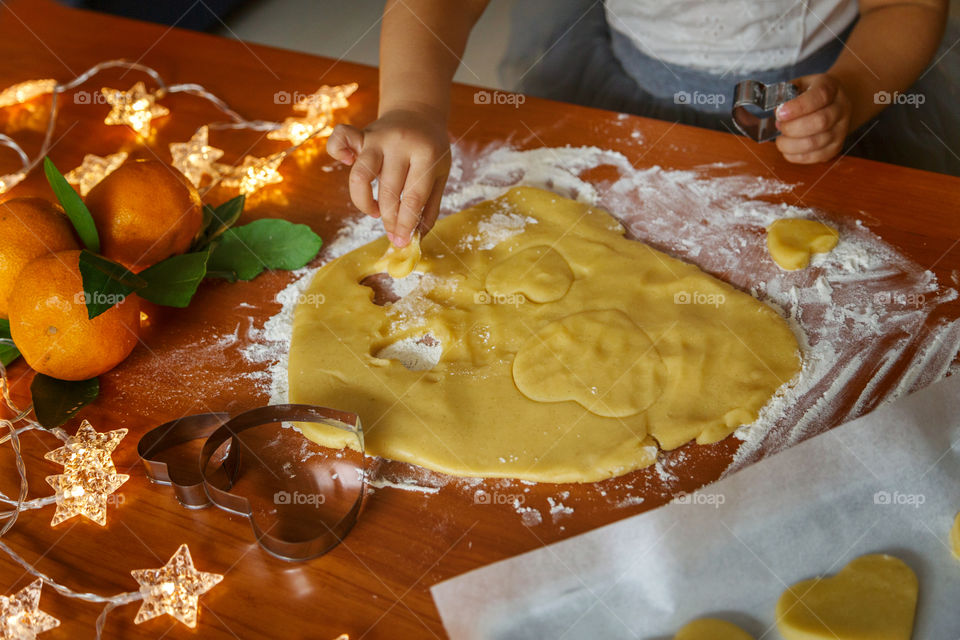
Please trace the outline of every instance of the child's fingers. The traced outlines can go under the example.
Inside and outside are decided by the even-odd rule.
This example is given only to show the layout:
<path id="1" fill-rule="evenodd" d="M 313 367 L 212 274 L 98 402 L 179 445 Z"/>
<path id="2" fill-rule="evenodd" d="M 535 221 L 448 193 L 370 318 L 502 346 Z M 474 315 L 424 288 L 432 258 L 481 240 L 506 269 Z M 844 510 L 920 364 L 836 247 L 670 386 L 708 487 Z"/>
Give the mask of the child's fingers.
<path id="1" fill-rule="evenodd" d="M 430 196 L 428 198 L 421 217 L 419 227 L 422 236 L 430 231 L 434 225 L 439 215 L 441 201 L 444 189 L 445 177 L 440 177 L 435 180 Z"/>
<path id="2" fill-rule="evenodd" d="M 782 137 L 800 138 L 807 137 L 823 132 L 832 130 L 840 118 L 841 110 L 832 105 L 828 107 L 789 121 L 781 122 L 779 127 Z"/>
<path id="3" fill-rule="evenodd" d="M 835 83 L 826 81 L 822 75 L 818 76 L 798 78 L 795 82 L 803 92 L 798 97 L 783 104 L 776 111 L 777 119 L 782 123 L 810 114 L 822 109 L 834 101 L 837 88 Z"/>
<path id="4" fill-rule="evenodd" d="M 404 190 L 409 168 L 409 164 L 406 158 L 399 158 L 395 155 L 388 154 L 384 160 L 383 167 L 380 173 L 377 202 L 379 211 L 382 217 L 384 228 L 389 237 L 395 233 L 402 191 Z"/>
<path id="5" fill-rule="evenodd" d="M 356 206 L 364 213 L 373 217 L 379 217 L 380 213 L 377 203 L 373 198 L 371 182 L 379 175 L 383 159 L 382 154 L 378 149 L 370 148 L 360 153 L 350 172 L 349 181 L 349 187 L 351 198 Z"/>
<path id="6" fill-rule="evenodd" d="M 779 136 L 776 141 L 776 145 L 779 151 L 784 155 L 795 155 L 808 153 L 816 151 L 825 147 L 833 141 L 836 134 L 832 131 L 823 131 L 810 136 L 802 137 L 797 137 Z"/>
<path id="7" fill-rule="evenodd" d="M 363 144 L 363 133 L 358 129 L 352 126 L 344 124 L 339 124 L 334 129 L 327 142 L 326 148 L 328 155 L 341 162 L 347 165 L 352 165 L 361 152 Z"/>
<path id="8" fill-rule="evenodd" d="M 435 182 L 431 166 L 427 167 L 412 165 L 404 189 L 395 231 L 398 246 L 405 246 L 415 228 L 419 224 L 423 210 L 429 198 Z"/>

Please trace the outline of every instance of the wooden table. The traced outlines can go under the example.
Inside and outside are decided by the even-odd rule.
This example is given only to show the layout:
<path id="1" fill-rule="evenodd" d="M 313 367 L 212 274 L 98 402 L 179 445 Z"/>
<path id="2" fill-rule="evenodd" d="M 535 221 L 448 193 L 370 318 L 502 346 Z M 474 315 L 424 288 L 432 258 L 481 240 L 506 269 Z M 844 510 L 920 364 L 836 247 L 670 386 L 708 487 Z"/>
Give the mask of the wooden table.
<path id="1" fill-rule="evenodd" d="M 200 626 L 194 633 L 166 616 L 134 627 L 135 604 L 110 614 L 105 638 L 332 638 L 345 631 L 352 638 L 444 638 L 442 626 L 428 590 L 435 582 L 663 504 L 656 475 L 647 470 L 635 474 L 638 485 L 651 487 L 643 505 L 617 509 L 585 499 L 582 487 L 568 486 L 576 514 L 555 524 L 526 528 L 509 505 L 474 505 L 472 491 L 449 486 L 432 496 L 389 489 L 374 492 L 359 523 L 344 544 L 319 559 L 294 565 L 274 558 L 257 548 L 246 520 L 219 510 L 190 511 L 178 506 L 169 488 L 149 484 L 136 457 L 135 440 L 150 427 L 183 415 L 212 410 L 236 412 L 268 402 L 268 393 L 242 375 L 258 368 L 240 357 L 244 332 L 278 312 L 273 297 L 292 277 L 283 272 L 266 274 L 247 284 L 205 284 L 189 310 L 155 310 L 142 344 L 122 366 L 102 377 L 102 397 L 82 414 L 100 430 L 125 427 L 131 431 L 114 456 L 119 468 L 133 476 L 122 490 L 124 504 L 111 508 L 106 529 L 77 519 L 51 529 L 51 507 L 25 513 L 5 540 L 42 571 L 77 590 L 113 594 L 137 588 L 128 571 L 162 565 L 181 542 L 188 542 L 199 569 L 226 574 L 223 583 L 201 598 Z M 795 166 L 782 160 L 773 145 L 757 145 L 735 136 L 633 117 L 625 125 L 642 131 L 646 145 L 631 145 L 617 114 L 529 98 L 521 108 L 474 105 L 472 87 L 454 88 L 450 135 L 477 145 L 510 139 L 517 147 L 596 145 L 622 151 L 636 163 L 682 169 L 710 162 L 744 162 L 743 171 L 807 186 L 779 198 L 863 221 L 907 255 L 955 287 L 960 260 L 960 179 L 849 158 L 827 165 Z M 311 92 L 321 84 L 360 83 L 346 117 L 363 124 L 376 116 L 377 69 L 60 7 L 49 0 L 12 0 L 0 10 L 0 88 L 27 79 L 50 77 L 66 80 L 99 61 L 116 58 L 138 60 L 157 69 L 168 82 L 198 82 L 249 118 L 283 119 L 290 105 L 273 103 L 277 90 Z M 102 125 L 107 107 L 66 101 L 57 129 L 52 159 L 65 170 L 79 164 L 86 153 L 105 155 L 123 148 L 137 156 L 169 159 L 167 143 L 187 140 L 198 125 L 221 118 L 197 98 L 176 94 L 163 100 L 173 115 L 157 122 L 157 135 L 148 148 L 138 145 L 129 129 Z M 359 215 L 348 198 L 347 172 L 320 154 L 312 160 L 283 164 L 284 183 L 251 200 L 247 217 L 283 217 L 310 225 L 327 240 L 345 219 Z M 716 478 L 730 460 L 738 441 L 732 438 L 709 447 L 688 446 L 688 460 L 675 490 L 690 490 Z M 41 607 L 62 620 L 62 626 L 42 638 L 91 637 L 99 607 L 67 599 L 45 589 Z M 49 494 L 43 477 L 59 469 L 41 456 L 59 441 L 45 433 L 30 432 L 24 439 L 32 497 Z M 27 108 L 0 113 L 0 131 L 37 142 L 36 115 Z M 283 144 L 221 134 L 211 140 L 234 162 L 255 142 L 258 156 L 281 149 Z M 18 566 L 0 558 L 0 593 L 10 593 L 30 581 Z M 81 87 L 94 92 L 101 86 L 130 87 L 142 74 L 116 72 Z M 9 370 L 17 401 L 23 406 L 32 374 L 21 362 Z M 0 486 L 10 495 L 17 482 L 8 446 L 0 452 Z M 36 172 L 10 195 L 50 194 L 41 176 Z M 527 500 L 542 505 L 559 487 L 534 485 Z M 240 342 L 219 348 L 212 342 L 240 327 Z M 14 155 L 0 149 L 0 175 L 16 168 Z"/>

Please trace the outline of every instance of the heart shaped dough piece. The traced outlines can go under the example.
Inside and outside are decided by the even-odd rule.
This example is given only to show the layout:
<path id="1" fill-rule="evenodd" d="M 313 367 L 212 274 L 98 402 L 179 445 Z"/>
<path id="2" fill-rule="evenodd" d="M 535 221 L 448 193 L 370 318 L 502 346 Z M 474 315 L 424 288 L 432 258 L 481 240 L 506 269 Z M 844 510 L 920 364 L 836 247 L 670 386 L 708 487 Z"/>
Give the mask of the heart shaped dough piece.
<path id="1" fill-rule="evenodd" d="M 798 270 L 808 266 L 812 253 L 825 253 L 831 250 L 837 245 L 839 234 L 835 229 L 818 221 L 803 219 L 781 219 L 773 222 L 767 229 L 767 246 L 772 259 L 784 270 Z"/>
<path id="2" fill-rule="evenodd" d="M 411 238 L 409 244 L 402 248 L 398 248 L 391 244 L 383 256 L 376 264 L 376 268 L 382 270 L 395 279 L 403 279 L 410 275 L 418 265 L 421 258 L 421 237 L 420 232 L 416 231 Z"/>
<path id="3" fill-rule="evenodd" d="M 797 583 L 782 594 L 776 606 L 777 627 L 786 640 L 911 640 L 918 590 L 918 580 L 912 569 L 898 558 L 884 554 L 864 555 L 852 561 L 832 577 L 811 579 Z"/>
<path id="4" fill-rule="evenodd" d="M 733 623 L 718 619 L 708 618 L 701 618 L 690 622 L 679 630 L 672 640 L 754 640 L 752 636 Z"/>

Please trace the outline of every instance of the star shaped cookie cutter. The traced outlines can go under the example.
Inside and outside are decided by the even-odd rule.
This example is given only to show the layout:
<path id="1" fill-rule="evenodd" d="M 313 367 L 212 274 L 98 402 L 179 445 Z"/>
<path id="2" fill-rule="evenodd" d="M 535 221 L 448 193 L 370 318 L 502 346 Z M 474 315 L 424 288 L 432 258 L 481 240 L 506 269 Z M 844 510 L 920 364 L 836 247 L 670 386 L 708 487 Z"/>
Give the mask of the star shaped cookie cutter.
<path id="1" fill-rule="evenodd" d="M 736 85 L 732 111 L 732 118 L 735 126 L 743 135 L 759 142 L 765 142 L 776 138 L 780 133 L 776 126 L 776 117 L 772 112 L 780 105 L 799 96 L 800 92 L 797 86 L 790 82 L 781 82 L 769 85 L 753 80 L 743 80 Z M 748 110 L 747 106 L 752 106 L 769 115 L 757 115 Z"/>

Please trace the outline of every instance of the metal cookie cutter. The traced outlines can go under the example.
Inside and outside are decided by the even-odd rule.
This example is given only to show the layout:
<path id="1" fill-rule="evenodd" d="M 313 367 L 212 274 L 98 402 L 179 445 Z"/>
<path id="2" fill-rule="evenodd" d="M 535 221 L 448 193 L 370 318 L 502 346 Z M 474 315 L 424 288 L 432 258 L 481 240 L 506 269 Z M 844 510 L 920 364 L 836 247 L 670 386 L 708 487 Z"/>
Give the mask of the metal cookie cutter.
<path id="1" fill-rule="evenodd" d="M 775 138 L 780 134 L 775 125 L 776 119 L 774 114 L 758 116 L 748 111 L 747 106 L 753 106 L 767 114 L 780 105 L 799 96 L 800 90 L 792 82 L 780 82 L 771 86 L 755 80 L 743 80 L 736 85 L 732 113 L 733 123 L 742 134 L 758 142 L 765 142 Z"/>

